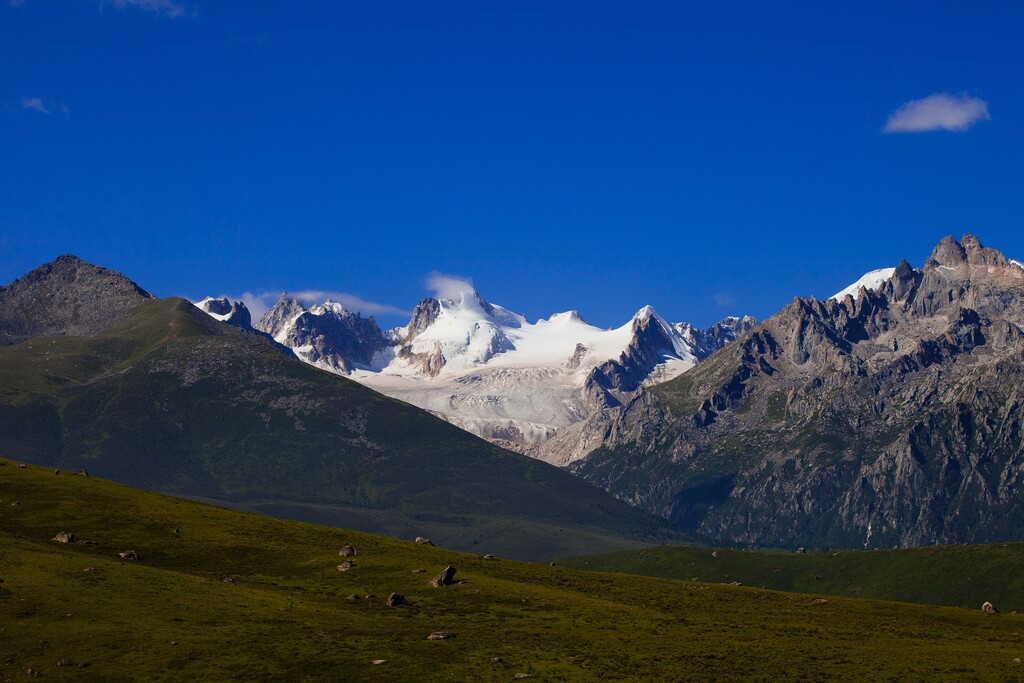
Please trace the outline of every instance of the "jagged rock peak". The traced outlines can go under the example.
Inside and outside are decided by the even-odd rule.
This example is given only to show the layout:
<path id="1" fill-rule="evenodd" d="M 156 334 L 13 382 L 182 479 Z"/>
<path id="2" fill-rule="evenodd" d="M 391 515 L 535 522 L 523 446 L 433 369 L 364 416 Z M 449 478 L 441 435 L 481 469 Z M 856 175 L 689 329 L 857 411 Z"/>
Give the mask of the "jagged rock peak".
<path id="1" fill-rule="evenodd" d="M 276 304 L 264 314 L 257 324 L 256 329 L 263 331 L 279 341 L 279 337 L 293 320 L 307 310 L 297 299 L 291 297 L 285 292 L 281 296 Z"/>
<path id="2" fill-rule="evenodd" d="M 251 314 L 243 302 L 239 301 L 232 302 L 226 297 L 207 297 L 195 305 L 212 317 L 225 323 L 248 329 L 252 327 Z"/>
<path id="3" fill-rule="evenodd" d="M 965 264 L 972 266 L 983 266 L 1001 268 L 1007 267 L 1010 263 L 1003 254 L 995 249 L 984 247 L 976 236 L 968 233 L 962 236 L 959 242 L 951 236 L 944 237 L 935 248 L 925 265 L 926 268 L 943 268 L 949 270 L 955 270 Z"/>
<path id="4" fill-rule="evenodd" d="M 413 311 L 408 327 L 407 337 L 411 339 L 417 336 L 424 331 L 432 324 L 436 321 L 440 313 L 440 303 L 438 299 L 434 298 L 425 298 L 417 304 Z"/>

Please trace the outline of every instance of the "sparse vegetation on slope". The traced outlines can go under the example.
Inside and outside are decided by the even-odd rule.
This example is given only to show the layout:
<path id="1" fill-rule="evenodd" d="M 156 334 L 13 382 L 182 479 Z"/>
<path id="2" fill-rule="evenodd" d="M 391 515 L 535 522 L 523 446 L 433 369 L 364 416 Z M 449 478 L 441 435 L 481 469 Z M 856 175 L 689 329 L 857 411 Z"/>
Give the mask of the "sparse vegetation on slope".
<path id="1" fill-rule="evenodd" d="M 0 678 L 20 681 L 30 669 L 50 680 L 511 680 L 519 672 L 540 680 L 777 680 L 792 679 L 937 680 L 1014 678 L 1024 672 L 1024 618 L 1006 614 L 802 595 L 630 576 L 602 574 L 481 557 L 354 532 L 246 514 L 139 491 L 105 481 L 0 461 L 0 634 L 4 647 Z M 427 581 L 449 563 L 457 567 L 456 585 L 433 589 Z M 61 530 L 94 544 L 60 543 L 50 540 Z M 407 598 L 408 606 L 388 607 L 384 602 L 393 591 Z M 130 549 L 140 553 L 137 561 L 120 560 L 117 553 Z M 456 635 L 447 641 L 426 639 L 439 630 Z M 343 573 L 335 567 L 346 558 L 354 564 Z M 357 550 L 355 556 L 338 555 L 346 544 Z"/>
<path id="2" fill-rule="evenodd" d="M 571 557 L 559 562 L 567 566 L 602 572 L 619 572 L 673 579 L 721 583 L 739 582 L 744 585 L 778 590 L 965 607 L 976 610 L 986 601 L 990 601 L 1003 611 L 1024 611 L 1024 543 L 964 545 L 870 551 L 852 550 L 833 552 L 781 553 L 679 546 L 669 546 L 588 556 Z"/>

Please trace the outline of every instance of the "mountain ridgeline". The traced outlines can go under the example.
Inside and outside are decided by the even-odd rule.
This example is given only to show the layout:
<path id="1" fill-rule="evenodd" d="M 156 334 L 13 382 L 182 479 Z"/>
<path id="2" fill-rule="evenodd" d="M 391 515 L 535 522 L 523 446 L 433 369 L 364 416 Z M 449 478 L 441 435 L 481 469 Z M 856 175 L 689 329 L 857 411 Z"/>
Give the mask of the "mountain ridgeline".
<path id="1" fill-rule="evenodd" d="M 724 346 L 754 323 L 753 318 L 728 318 L 704 331 L 685 323 L 670 324 L 649 306 L 640 309 L 626 325 L 608 331 L 589 324 L 574 310 L 534 322 L 488 301 L 468 285 L 452 298 L 426 298 L 416 306 L 406 326 L 383 331 L 372 317 L 364 318 L 332 300 L 308 307 L 285 294 L 255 326 L 292 350 L 299 359 L 322 369 L 348 376 L 387 395 L 407 401 L 496 444 L 563 466 L 582 451 L 570 436 L 552 441 L 554 435 L 598 412 L 620 405 L 640 387 L 672 378 Z"/>
<path id="2" fill-rule="evenodd" d="M 470 549 L 480 542 L 507 556 L 532 559 L 579 552 L 591 547 L 628 547 L 647 540 L 677 537 L 664 521 L 633 509 L 565 471 L 494 446 L 413 407 L 386 397 L 345 378 L 310 367 L 263 334 L 221 322 L 182 299 L 151 299 L 118 275 L 108 301 L 95 277 L 112 278 L 110 272 L 68 257 L 40 268 L 0 292 L 0 310 L 25 311 L 2 329 L 9 338 L 38 327 L 31 302 L 52 300 L 95 303 L 115 325 L 100 332 L 89 315 L 50 315 L 43 335 L 0 348 L 0 454 L 73 472 L 80 469 L 138 487 L 223 502 L 272 514 L 411 538 L 421 534 L 449 547 Z M 133 293 L 138 301 L 127 312 L 124 292 Z M 83 280 L 90 288 L 76 291 Z"/>
<path id="3" fill-rule="evenodd" d="M 599 447 L 572 466 L 573 471 L 628 502 L 665 517 L 710 543 L 779 547 L 889 547 L 1024 539 L 1024 331 L 1024 268 L 967 234 L 962 240 L 943 238 L 920 270 L 903 261 L 876 289 L 863 288 L 838 300 L 797 299 L 686 374 L 641 392 L 624 408 L 607 412 L 590 428 L 604 435 Z"/>

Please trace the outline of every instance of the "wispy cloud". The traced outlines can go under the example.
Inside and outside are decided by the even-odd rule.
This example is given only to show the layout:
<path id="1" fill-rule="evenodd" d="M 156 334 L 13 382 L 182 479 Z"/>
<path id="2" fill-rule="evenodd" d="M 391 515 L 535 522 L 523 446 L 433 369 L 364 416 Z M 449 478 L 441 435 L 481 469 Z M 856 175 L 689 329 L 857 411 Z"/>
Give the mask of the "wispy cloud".
<path id="1" fill-rule="evenodd" d="M 30 110 L 45 114 L 51 114 L 51 111 L 45 107 L 41 98 L 35 97 L 22 97 L 20 103 L 23 110 Z"/>
<path id="2" fill-rule="evenodd" d="M 735 306 L 737 302 L 736 297 L 729 293 L 724 292 L 722 293 L 718 293 L 713 296 L 713 299 L 716 305 L 727 308 Z"/>
<path id="3" fill-rule="evenodd" d="M 435 271 L 428 275 L 425 282 L 426 287 L 433 292 L 438 299 L 449 299 L 455 301 L 462 301 L 465 295 L 475 292 L 471 279 L 459 276 L 447 274 Z"/>
<path id="4" fill-rule="evenodd" d="M 987 101 L 964 94 L 954 95 L 946 93 L 936 93 L 924 98 L 906 102 L 890 115 L 883 129 L 887 133 L 913 133 L 943 130 L 954 132 L 966 131 L 978 122 L 991 120 Z"/>
<path id="5" fill-rule="evenodd" d="M 178 18 L 187 16 L 191 13 L 185 6 L 171 0 L 111 0 L 111 5 L 116 8 L 121 9 L 131 8 L 152 13 L 169 18 Z"/>
<path id="6" fill-rule="evenodd" d="M 356 295 L 343 292 L 315 290 L 306 290 L 297 292 L 265 291 L 257 293 L 245 292 L 240 295 L 221 295 L 233 301 L 242 301 L 250 311 L 254 322 L 260 319 L 280 298 L 284 294 L 296 299 L 307 306 L 323 303 L 328 300 L 339 303 L 349 310 L 367 315 L 411 315 L 411 312 L 397 307 L 366 300 Z"/>

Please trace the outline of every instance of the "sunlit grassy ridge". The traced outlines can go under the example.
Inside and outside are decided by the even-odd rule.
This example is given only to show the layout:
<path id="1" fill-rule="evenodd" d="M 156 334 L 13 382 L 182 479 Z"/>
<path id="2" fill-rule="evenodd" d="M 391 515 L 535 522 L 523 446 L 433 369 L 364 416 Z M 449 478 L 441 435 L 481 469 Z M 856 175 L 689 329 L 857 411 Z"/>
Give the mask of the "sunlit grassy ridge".
<path id="1" fill-rule="evenodd" d="M 388 538 L 246 514 L 143 492 L 108 482 L 3 462 L 0 472 L 0 628 L 0 679 L 21 680 L 30 667 L 50 680 L 512 680 L 515 673 L 529 673 L 537 680 L 696 680 L 853 678 L 903 680 L 1008 679 L 1024 673 L 1013 658 L 1024 657 L 1024 618 L 956 609 L 779 593 L 754 589 L 578 571 L 558 566 L 491 560 Z M 429 577 L 451 562 L 466 583 L 439 589 L 428 586 Z M 358 550 L 352 570 L 337 572 L 338 549 L 348 543 Z M 49 540 L 60 530 L 96 544 L 62 544 Z M 383 602 L 392 590 L 409 598 L 410 606 L 389 608 Z M 428 641 L 425 636 L 441 629 L 457 634 L 452 640 Z M 137 549 L 141 562 L 122 562 L 117 552 Z"/>

